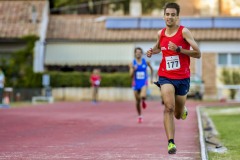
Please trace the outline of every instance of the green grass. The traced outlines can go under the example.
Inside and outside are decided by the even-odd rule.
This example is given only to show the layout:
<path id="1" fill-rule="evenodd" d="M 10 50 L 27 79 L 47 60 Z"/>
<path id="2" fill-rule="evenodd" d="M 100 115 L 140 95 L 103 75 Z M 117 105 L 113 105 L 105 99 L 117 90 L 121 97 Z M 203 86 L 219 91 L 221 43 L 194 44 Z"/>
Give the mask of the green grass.
<path id="1" fill-rule="evenodd" d="M 30 103 L 32 102 L 25 101 L 23 102 L 14 102 L 10 103 L 10 108 L 19 108 L 33 105 Z"/>
<path id="2" fill-rule="evenodd" d="M 240 116 L 239 107 L 231 107 L 226 108 L 226 107 L 217 108 L 213 107 L 214 108 L 206 109 L 206 110 L 213 122 L 216 128 L 219 133 L 219 136 L 221 143 L 229 150 L 225 153 L 219 153 L 209 152 L 209 160 L 236 160 L 240 159 L 240 151 L 239 153 L 240 147 L 240 137 L 239 139 L 240 131 L 239 127 L 240 125 Z"/>

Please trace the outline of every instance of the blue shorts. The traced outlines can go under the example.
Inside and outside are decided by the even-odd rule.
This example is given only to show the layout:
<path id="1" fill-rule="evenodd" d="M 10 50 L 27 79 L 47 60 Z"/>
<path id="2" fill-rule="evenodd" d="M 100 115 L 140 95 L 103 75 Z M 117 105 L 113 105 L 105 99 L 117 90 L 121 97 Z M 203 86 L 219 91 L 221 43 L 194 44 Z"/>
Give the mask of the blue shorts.
<path id="1" fill-rule="evenodd" d="M 147 79 L 145 80 L 137 80 L 132 82 L 132 89 L 135 91 L 140 91 L 143 87 L 148 85 L 148 83 Z"/>
<path id="2" fill-rule="evenodd" d="M 172 84 L 174 86 L 175 90 L 175 95 L 178 95 L 183 96 L 187 94 L 189 90 L 190 86 L 190 78 L 182 79 L 171 79 L 163 77 L 159 77 L 158 83 L 160 86 L 164 84 Z"/>

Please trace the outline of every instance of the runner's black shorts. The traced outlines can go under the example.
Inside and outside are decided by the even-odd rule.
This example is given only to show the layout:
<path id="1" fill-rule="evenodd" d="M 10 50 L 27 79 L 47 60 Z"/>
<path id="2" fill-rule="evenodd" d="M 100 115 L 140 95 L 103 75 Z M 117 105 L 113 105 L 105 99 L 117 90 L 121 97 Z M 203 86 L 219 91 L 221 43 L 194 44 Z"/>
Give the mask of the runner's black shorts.
<path id="1" fill-rule="evenodd" d="M 162 77 L 160 76 L 157 83 L 161 86 L 161 85 L 166 84 L 172 84 L 174 86 L 175 90 L 175 95 L 179 95 L 182 96 L 186 95 L 189 91 L 190 85 L 190 78 L 182 79 L 171 79 L 164 77 Z"/>

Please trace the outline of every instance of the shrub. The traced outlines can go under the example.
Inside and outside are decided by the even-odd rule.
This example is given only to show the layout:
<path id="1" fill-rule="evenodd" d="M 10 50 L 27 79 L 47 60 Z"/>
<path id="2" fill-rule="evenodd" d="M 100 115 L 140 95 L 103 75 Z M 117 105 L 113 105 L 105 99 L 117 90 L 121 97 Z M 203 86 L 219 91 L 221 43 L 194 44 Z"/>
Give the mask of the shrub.
<path id="1" fill-rule="evenodd" d="M 221 80 L 224 84 L 229 85 L 235 85 L 240 84 L 240 72 L 236 70 L 232 70 L 224 68 L 222 71 L 222 75 Z M 235 89 L 230 89 L 230 95 L 231 99 L 234 99 L 237 92 Z"/>
<path id="2" fill-rule="evenodd" d="M 90 87 L 90 82 L 89 80 L 91 72 L 50 72 L 48 73 L 50 76 L 50 82 L 52 87 Z M 101 86 L 104 87 L 130 87 L 131 83 L 131 79 L 128 73 L 122 72 L 120 73 L 101 73 L 101 79 L 102 77 Z"/>

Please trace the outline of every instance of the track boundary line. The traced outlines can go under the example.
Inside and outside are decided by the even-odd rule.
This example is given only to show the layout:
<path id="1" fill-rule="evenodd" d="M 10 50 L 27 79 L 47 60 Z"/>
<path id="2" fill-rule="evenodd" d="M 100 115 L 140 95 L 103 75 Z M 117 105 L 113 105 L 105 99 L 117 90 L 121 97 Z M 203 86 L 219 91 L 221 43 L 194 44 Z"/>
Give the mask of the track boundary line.
<path id="1" fill-rule="evenodd" d="M 199 137 L 200 145 L 201 151 L 200 149 L 201 153 L 201 156 L 202 160 L 208 160 L 208 156 L 206 148 L 204 135 L 203 130 L 202 121 L 200 112 L 200 108 L 204 107 L 205 106 L 198 105 L 196 108 L 197 115 L 198 121 Z"/>

